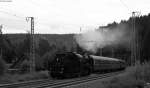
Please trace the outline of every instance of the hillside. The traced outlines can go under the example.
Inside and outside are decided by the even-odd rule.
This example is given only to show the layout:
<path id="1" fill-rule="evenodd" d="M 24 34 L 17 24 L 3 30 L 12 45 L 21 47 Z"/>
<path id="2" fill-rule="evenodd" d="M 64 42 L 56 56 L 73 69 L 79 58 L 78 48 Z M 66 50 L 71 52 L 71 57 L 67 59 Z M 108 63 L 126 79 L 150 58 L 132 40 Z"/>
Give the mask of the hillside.
<path id="1" fill-rule="evenodd" d="M 74 34 L 35 34 L 35 38 L 36 44 L 37 46 L 38 44 L 39 39 L 44 39 L 48 41 L 50 45 L 57 45 L 55 46 L 60 48 L 64 46 L 68 48 L 70 48 L 74 46 L 75 44 L 74 37 L 73 39 Z M 5 34 L 5 36 L 7 36 L 10 40 L 12 43 L 13 44 L 21 42 L 25 39 L 27 34 Z"/>

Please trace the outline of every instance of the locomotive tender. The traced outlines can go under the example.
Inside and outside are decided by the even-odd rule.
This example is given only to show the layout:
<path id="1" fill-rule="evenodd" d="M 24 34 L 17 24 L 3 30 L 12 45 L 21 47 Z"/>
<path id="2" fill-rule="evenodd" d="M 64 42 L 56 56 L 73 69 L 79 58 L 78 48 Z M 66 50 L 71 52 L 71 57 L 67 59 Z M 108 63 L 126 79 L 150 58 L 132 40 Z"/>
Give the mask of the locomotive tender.
<path id="1" fill-rule="evenodd" d="M 56 78 L 64 78 L 80 76 L 89 75 L 93 72 L 100 72 L 100 73 L 112 71 L 121 70 L 125 69 L 126 65 L 125 66 L 125 61 L 123 60 L 121 60 L 113 58 L 104 57 L 100 56 L 88 55 L 83 55 L 72 52 L 66 52 L 64 53 L 56 54 L 55 59 L 50 63 L 49 72 L 51 76 L 51 77 Z"/>

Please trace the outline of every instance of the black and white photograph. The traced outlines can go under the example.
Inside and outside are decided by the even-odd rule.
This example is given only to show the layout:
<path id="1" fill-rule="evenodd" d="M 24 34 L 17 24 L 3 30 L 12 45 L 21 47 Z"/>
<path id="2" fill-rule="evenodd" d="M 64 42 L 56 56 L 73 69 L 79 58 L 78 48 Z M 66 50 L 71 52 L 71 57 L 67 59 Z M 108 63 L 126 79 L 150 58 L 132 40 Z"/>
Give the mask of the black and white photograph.
<path id="1" fill-rule="evenodd" d="M 0 88 L 150 88 L 150 0 L 0 0 Z"/>

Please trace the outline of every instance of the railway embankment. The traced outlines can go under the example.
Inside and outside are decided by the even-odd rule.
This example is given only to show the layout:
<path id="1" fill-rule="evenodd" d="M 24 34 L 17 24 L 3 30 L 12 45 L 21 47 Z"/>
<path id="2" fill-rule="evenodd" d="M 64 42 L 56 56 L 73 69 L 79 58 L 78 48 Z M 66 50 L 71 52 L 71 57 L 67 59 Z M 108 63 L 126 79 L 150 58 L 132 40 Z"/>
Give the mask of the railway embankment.
<path id="1" fill-rule="evenodd" d="M 42 71 L 33 73 L 17 74 L 9 74 L 7 73 L 0 77 L 0 86 L 2 84 L 6 84 L 13 83 L 22 82 L 36 80 L 45 79 L 49 78 L 49 75 L 47 71 Z"/>
<path id="2" fill-rule="evenodd" d="M 66 88 L 150 88 L 150 84 L 149 86 L 150 80 L 150 62 L 148 63 L 147 63 L 140 65 L 142 64 L 137 64 L 134 66 L 128 67 L 125 72 L 115 76 L 102 79 L 92 81 L 81 84 L 70 86 Z"/>

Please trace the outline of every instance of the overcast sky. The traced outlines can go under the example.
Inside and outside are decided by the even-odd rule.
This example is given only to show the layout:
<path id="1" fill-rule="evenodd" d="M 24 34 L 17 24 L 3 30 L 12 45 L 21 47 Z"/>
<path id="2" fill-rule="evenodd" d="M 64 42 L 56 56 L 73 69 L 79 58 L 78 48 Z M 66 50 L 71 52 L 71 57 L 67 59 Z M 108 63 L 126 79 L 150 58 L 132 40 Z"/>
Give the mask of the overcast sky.
<path id="1" fill-rule="evenodd" d="M 25 33 L 30 30 L 30 22 L 26 22 L 25 16 L 26 17 L 30 16 L 35 17 L 35 32 L 38 33 L 79 33 L 80 31 L 80 27 L 82 27 L 82 31 L 91 30 L 98 27 L 99 26 L 105 25 L 114 21 L 119 22 L 121 21 L 119 20 L 126 20 L 131 16 L 131 12 L 134 11 L 140 11 L 141 15 L 145 15 L 149 13 L 150 7 L 150 0 L 12 0 L 12 2 L 1 2 L 4 0 L 0 0 L 0 24 L 3 24 L 3 32 L 6 33 Z"/>

